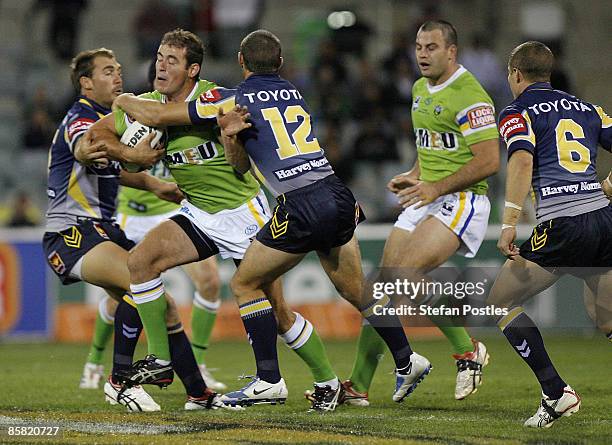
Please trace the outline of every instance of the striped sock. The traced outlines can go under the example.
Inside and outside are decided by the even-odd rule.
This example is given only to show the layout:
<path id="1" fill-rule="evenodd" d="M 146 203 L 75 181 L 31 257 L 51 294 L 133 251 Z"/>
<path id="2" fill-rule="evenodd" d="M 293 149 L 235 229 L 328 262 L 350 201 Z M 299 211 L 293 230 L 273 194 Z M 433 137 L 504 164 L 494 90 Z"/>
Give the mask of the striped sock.
<path id="1" fill-rule="evenodd" d="M 170 362 L 170 354 L 165 319 L 167 304 L 164 293 L 164 286 L 160 277 L 144 283 L 130 285 L 132 297 L 137 306 L 147 336 L 148 348 L 148 353 L 153 354 L 162 362 Z"/>
<path id="2" fill-rule="evenodd" d="M 361 314 L 370 324 L 384 341 L 391 352 L 398 370 L 404 370 L 410 363 L 410 357 L 413 352 L 409 344 L 398 316 L 394 315 L 375 315 L 374 310 L 375 306 L 391 307 L 392 303 L 389 297 L 385 295 L 381 300 L 373 300 L 361 309 Z"/>
<path id="3" fill-rule="evenodd" d="M 503 317 L 499 320 L 498 325 L 501 330 L 515 350 L 532 370 L 540 383 L 543 393 L 553 399 L 558 399 L 563 395 L 563 391 L 566 384 L 561 378 L 557 372 L 548 355 L 540 332 L 528 315 L 524 312 L 522 307 L 514 307 Z"/>
<path id="4" fill-rule="evenodd" d="M 98 306 L 98 311 L 95 322 L 93 338 L 87 358 L 88 363 L 102 364 L 102 356 L 108 342 L 114 330 L 114 316 L 110 315 L 107 310 L 107 302 L 111 298 L 107 296 L 101 300 Z"/>
<path id="5" fill-rule="evenodd" d="M 250 343 L 253 349 L 256 362 L 257 372 L 257 376 L 261 379 L 269 383 L 276 383 L 280 381 L 281 377 L 278 362 L 276 346 L 277 328 L 276 320 L 269 302 L 266 298 L 260 298 L 239 306 L 242 320 Z"/>
<path id="6" fill-rule="evenodd" d="M 113 358 L 113 369 L 112 373 L 114 377 L 119 371 L 128 369 L 132 365 L 134 352 L 138 342 L 143 326 L 137 310 L 132 300 L 128 297 L 118 305 L 115 316 L 115 332 Z"/>
<path id="7" fill-rule="evenodd" d="M 191 320 L 192 332 L 192 347 L 197 363 L 202 364 L 204 360 L 205 353 L 208 347 L 210 338 L 221 302 L 220 300 L 212 302 L 205 299 L 196 291 L 194 295 Z"/>
<path id="8" fill-rule="evenodd" d="M 310 369 L 314 379 L 317 384 L 328 383 L 330 380 L 333 383 L 337 382 L 337 378 L 328 359 L 324 346 L 312 324 L 299 313 L 295 313 L 296 319 L 291 328 L 285 333 L 280 335 L 289 348 L 293 350 L 307 365 Z"/>

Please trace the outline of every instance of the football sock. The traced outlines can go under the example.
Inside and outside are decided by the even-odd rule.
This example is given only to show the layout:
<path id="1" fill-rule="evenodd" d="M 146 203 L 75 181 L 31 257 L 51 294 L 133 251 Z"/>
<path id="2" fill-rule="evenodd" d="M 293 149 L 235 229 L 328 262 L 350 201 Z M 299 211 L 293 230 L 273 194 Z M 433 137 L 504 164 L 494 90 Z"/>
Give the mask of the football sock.
<path id="1" fill-rule="evenodd" d="M 606 336 L 609 341 L 612 342 L 612 331 L 610 331 Z"/>
<path id="2" fill-rule="evenodd" d="M 115 330 L 113 360 L 113 377 L 119 371 L 129 369 L 133 361 L 134 352 L 138 342 L 139 337 L 143 327 L 139 314 L 132 300 L 127 295 L 122 302 L 120 302 L 116 310 L 115 317 L 114 332 Z"/>
<path id="3" fill-rule="evenodd" d="M 191 319 L 192 333 L 192 347 L 197 363 L 200 364 L 204 363 L 204 359 L 205 353 L 208 347 L 210 338 L 220 304 L 220 300 L 213 302 L 206 300 L 196 291 L 194 296 Z"/>
<path id="4" fill-rule="evenodd" d="M 375 306 L 390 307 L 392 304 L 388 296 L 384 296 L 381 300 L 373 300 L 361 309 L 362 316 L 369 322 L 386 344 L 390 351 L 394 359 L 397 370 L 405 369 L 410 363 L 410 357 L 413 352 L 409 344 L 400 321 L 396 315 L 375 315 L 374 310 Z"/>
<path id="5" fill-rule="evenodd" d="M 540 332 L 533 322 L 523 311 L 522 307 L 515 307 L 499 320 L 498 325 L 510 343 L 516 351 L 532 370 L 540 383 L 543 392 L 549 397 L 553 399 L 559 399 L 563 394 L 563 390 L 566 384 L 561 378 L 554 367 L 545 349 L 544 343 Z"/>
<path id="6" fill-rule="evenodd" d="M 333 387 L 328 381 L 337 381 L 337 377 L 333 370 L 326 353 L 324 346 L 312 324 L 299 313 L 295 313 L 296 319 L 291 328 L 285 333 L 280 335 L 289 348 L 293 350 L 307 365 L 310 369 L 314 379 L 317 384 L 329 384 Z"/>
<path id="7" fill-rule="evenodd" d="M 359 392 L 367 392 L 369 389 L 379 362 L 382 358 L 385 350 L 385 342 L 371 325 L 364 320 L 361 330 L 357 345 L 357 351 L 355 360 L 352 371 L 349 378 L 353 384 L 354 389 Z"/>
<path id="8" fill-rule="evenodd" d="M 474 346 L 470 337 L 465 328 L 461 327 L 445 326 L 438 326 L 438 327 L 450 342 L 456 354 L 463 354 L 474 350 Z"/>
<path id="9" fill-rule="evenodd" d="M 270 383 L 276 383 L 280 381 L 281 377 L 278 362 L 276 345 L 277 329 L 277 324 L 272 309 L 271 305 L 266 298 L 260 298 L 250 302 L 240 305 L 240 313 L 246 332 L 254 353 L 257 370 L 257 375 L 260 379 Z"/>
<path id="10" fill-rule="evenodd" d="M 159 277 L 151 281 L 139 284 L 131 284 L 130 286 L 132 297 L 137 306 L 147 337 L 148 347 L 148 353 L 153 354 L 161 361 L 170 361 L 170 354 L 165 319 L 167 307 L 167 302 L 164 293 L 164 286 L 162 281 Z"/>
<path id="11" fill-rule="evenodd" d="M 102 356 L 108 342 L 114 330 L 114 317 L 108 313 L 106 306 L 110 297 L 105 297 L 100 301 L 96 318 L 93 337 L 89 352 L 87 358 L 88 363 L 102 364 Z"/>
<path id="12" fill-rule="evenodd" d="M 172 364 L 174 370 L 186 389 L 187 395 L 194 397 L 199 397 L 203 396 L 206 386 L 198 367 L 188 338 L 184 331 L 181 323 L 167 328 Z"/>

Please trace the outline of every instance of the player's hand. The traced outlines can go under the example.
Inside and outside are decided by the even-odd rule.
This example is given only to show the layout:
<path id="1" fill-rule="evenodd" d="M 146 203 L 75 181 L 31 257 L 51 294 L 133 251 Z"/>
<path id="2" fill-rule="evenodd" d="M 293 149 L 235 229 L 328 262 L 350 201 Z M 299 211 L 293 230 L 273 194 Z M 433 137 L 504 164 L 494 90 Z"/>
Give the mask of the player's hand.
<path id="1" fill-rule="evenodd" d="M 126 162 L 134 163 L 146 168 L 149 168 L 164 156 L 165 152 L 159 144 L 156 148 L 151 148 L 151 143 L 155 135 L 153 131 L 132 148 L 124 149 L 124 156 Z"/>
<path id="2" fill-rule="evenodd" d="M 160 181 L 160 184 L 155 187 L 152 191 L 158 198 L 175 203 L 180 204 L 185 197 L 176 183 L 166 182 Z"/>
<path id="3" fill-rule="evenodd" d="M 87 131 L 78 141 L 74 154 L 76 160 L 84 165 L 90 166 L 96 164 L 104 165 L 103 164 L 108 165 L 107 148 L 104 142 L 100 141 L 96 141 L 94 135 L 91 131 Z"/>
<path id="4" fill-rule="evenodd" d="M 602 186 L 602 190 L 608 199 L 612 201 L 612 187 L 610 177 L 609 175 L 607 178 L 603 180 L 601 184 Z"/>
<path id="5" fill-rule="evenodd" d="M 220 107 L 217 116 L 217 122 L 222 131 L 225 136 L 230 137 L 237 135 L 241 131 L 250 127 L 253 125 L 247 120 L 251 117 L 246 106 L 241 106 L 237 105 L 225 114 Z"/>
<path id="6" fill-rule="evenodd" d="M 134 97 L 136 96 L 132 93 L 123 93 L 115 98 L 112 105 L 112 110 L 113 112 L 118 111 L 118 110 L 123 108 L 122 104 L 123 104 L 127 97 Z"/>
<path id="7" fill-rule="evenodd" d="M 396 194 L 400 191 L 410 186 L 415 185 L 415 179 L 410 177 L 408 173 L 402 173 L 395 176 L 388 182 L 387 186 L 388 190 Z"/>
<path id="8" fill-rule="evenodd" d="M 404 208 L 406 208 L 416 204 L 415 209 L 422 207 L 436 200 L 440 195 L 437 184 L 408 178 L 407 179 L 412 185 L 399 191 L 397 194 L 399 204 Z"/>
<path id="9" fill-rule="evenodd" d="M 519 255 L 520 251 L 518 247 L 514 243 L 516 236 L 516 227 L 508 227 L 503 229 L 500 235 L 497 245 L 502 254 L 511 260 L 513 260 Z"/>

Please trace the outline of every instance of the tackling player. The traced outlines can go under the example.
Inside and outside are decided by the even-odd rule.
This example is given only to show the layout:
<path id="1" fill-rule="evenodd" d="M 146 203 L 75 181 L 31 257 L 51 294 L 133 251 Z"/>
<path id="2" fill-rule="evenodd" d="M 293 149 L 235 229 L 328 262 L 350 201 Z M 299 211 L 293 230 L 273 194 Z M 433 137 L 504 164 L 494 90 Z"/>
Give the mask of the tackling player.
<path id="1" fill-rule="evenodd" d="M 596 160 L 598 143 L 609 152 L 612 148 L 612 119 L 598 106 L 551 87 L 550 76 L 554 61 L 550 48 L 539 42 L 532 41 L 521 44 L 512 51 L 508 63 L 508 81 L 515 100 L 500 113 L 499 130 L 506 143 L 509 157 L 503 223 L 498 247 L 508 259 L 502 267 L 489 296 L 489 303 L 509 308 L 509 313 L 497 322 L 509 342 L 534 373 L 542 388 L 542 401 L 535 414 L 524 422 L 526 427 L 547 428 L 561 416 L 569 416 L 580 409 L 581 397 L 560 377 L 547 353 L 539 330 L 519 304 L 554 284 L 565 272 L 579 276 L 597 299 L 609 304 L 612 293 L 612 207 L 596 177 Z M 531 186 L 534 191 L 537 223 L 531 238 L 518 248 L 515 244 L 516 228 L 522 206 Z"/>
<path id="2" fill-rule="evenodd" d="M 149 190 L 166 199 L 180 199 L 180 194 L 175 185 L 167 184 L 144 174 L 129 174 L 120 170 L 119 162 L 92 164 L 91 160 L 105 156 L 107 147 L 100 143 L 94 143 L 87 130 L 98 120 L 110 112 L 110 107 L 115 97 L 122 93 L 121 67 L 116 60 L 113 52 L 104 48 L 80 52 L 72 61 L 71 70 L 72 83 L 79 95 L 56 132 L 49 152 L 48 196 L 49 200 L 43 245 L 50 266 L 64 285 L 82 280 L 101 287 L 119 303 L 115 320 L 117 326 L 132 326 L 134 317 L 138 319 L 137 312 L 122 298 L 130 282 L 125 280 L 128 250 L 134 245 L 114 222 L 115 202 L 119 183 Z M 120 328 L 116 333 L 111 382 L 122 369 L 130 365 L 137 340 L 123 335 Z M 152 165 L 160 155 L 149 147 L 152 138 L 148 137 L 133 149 L 119 147 L 119 156 L 123 161 Z M 143 411 L 160 410 L 158 406 L 142 388 L 136 387 L 123 392 L 122 398 L 131 409 Z M 95 324 L 94 346 L 105 345 L 104 337 L 109 338 L 112 322 Z M 93 363 L 94 373 L 86 364 L 82 386 L 97 386 L 96 375 L 101 369 L 99 363 Z M 88 362 L 96 361 L 90 352 Z M 101 306 L 107 309 L 104 299 Z"/>
<path id="3" fill-rule="evenodd" d="M 164 292 L 159 274 L 170 267 L 204 259 L 219 253 L 225 258 L 232 258 L 238 263 L 255 234 L 271 216 L 267 203 L 258 183 L 250 173 L 238 174 L 225 159 L 224 147 L 217 141 L 215 116 L 219 106 L 233 108 L 235 91 L 217 87 L 213 83 L 198 79 L 203 53 L 202 42 L 194 35 L 186 31 L 178 30 L 166 34 L 162 40 L 158 53 L 156 86 L 158 91 L 144 95 L 152 100 L 126 97 L 124 103 L 118 101 L 117 105 L 126 109 L 130 116 L 143 123 L 158 126 L 172 122 L 163 121 L 167 111 L 187 106 L 186 101 L 195 99 L 200 94 L 214 110 L 213 119 L 193 127 L 170 127 L 169 142 L 165 162 L 187 198 L 178 214 L 151 231 L 133 252 L 130 261 L 134 293 L 152 298 L 136 298 L 142 313 L 148 337 L 155 340 L 149 343 L 150 356 L 139 369 L 134 369 L 130 379 L 137 380 L 147 376 L 149 369 L 158 372 L 155 378 L 171 376 L 172 368 L 167 355 L 167 341 L 159 327 L 165 309 L 163 299 L 158 299 Z M 274 306 L 283 340 L 309 365 L 317 384 L 332 384 L 338 380 L 330 365 L 321 341 L 310 323 L 299 314 L 290 311 L 283 300 L 279 282 L 270 286 L 268 294 L 272 304 L 265 300 L 241 308 L 246 329 L 255 349 L 259 343 L 258 336 L 249 320 L 260 313 L 270 314 Z M 269 363 L 258 361 L 258 375 L 262 378 L 251 383 L 241 390 L 235 405 L 284 402 L 287 396 L 287 389 L 283 379 L 270 377 L 265 373 Z M 125 131 L 127 124 L 127 114 L 118 108 L 113 119 L 101 122 L 115 137 Z M 158 119 L 154 123 L 141 114 L 153 105 L 168 103 L 152 114 Z M 276 321 L 268 329 L 276 331 Z M 144 379 L 141 383 L 155 383 Z"/>

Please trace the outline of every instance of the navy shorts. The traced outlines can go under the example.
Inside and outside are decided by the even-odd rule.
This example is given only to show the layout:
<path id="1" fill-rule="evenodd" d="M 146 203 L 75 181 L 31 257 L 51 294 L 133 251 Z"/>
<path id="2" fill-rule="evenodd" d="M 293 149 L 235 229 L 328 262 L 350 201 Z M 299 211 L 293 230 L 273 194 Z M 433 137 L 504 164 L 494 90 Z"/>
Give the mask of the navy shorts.
<path id="1" fill-rule="evenodd" d="M 119 225 L 109 221 L 100 221 L 89 219 L 83 219 L 80 223 L 60 232 L 45 232 L 43 239 L 43 247 L 50 266 L 59 278 L 63 284 L 70 284 L 81 281 L 69 275 L 71 270 L 81 257 L 98 244 L 107 241 L 111 241 L 128 251 L 135 246 L 134 242 L 128 239 Z"/>
<path id="2" fill-rule="evenodd" d="M 612 204 L 601 209 L 571 217 L 561 217 L 546 221 L 535 227 L 530 239 L 520 247 L 520 255 L 526 259 L 546 268 L 589 268 L 596 267 L 607 268 L 612 267 Z"/>
<path id="3" fill-rule="evenodd" d="M 278 203 L 273 212 L 273 216 L 257 234 L 256 239 L 266 246 L 285 252 L 298 254 L 313 251 L 318 251 L 328 255 L 331 249 L 345 244 L 350 241 L 357 225 L 365 220 L 365 216 L 350 190 L 334 175 L 330 175 L 321 180 L 302 188 L 285 193 L 277 198 Z"/>

